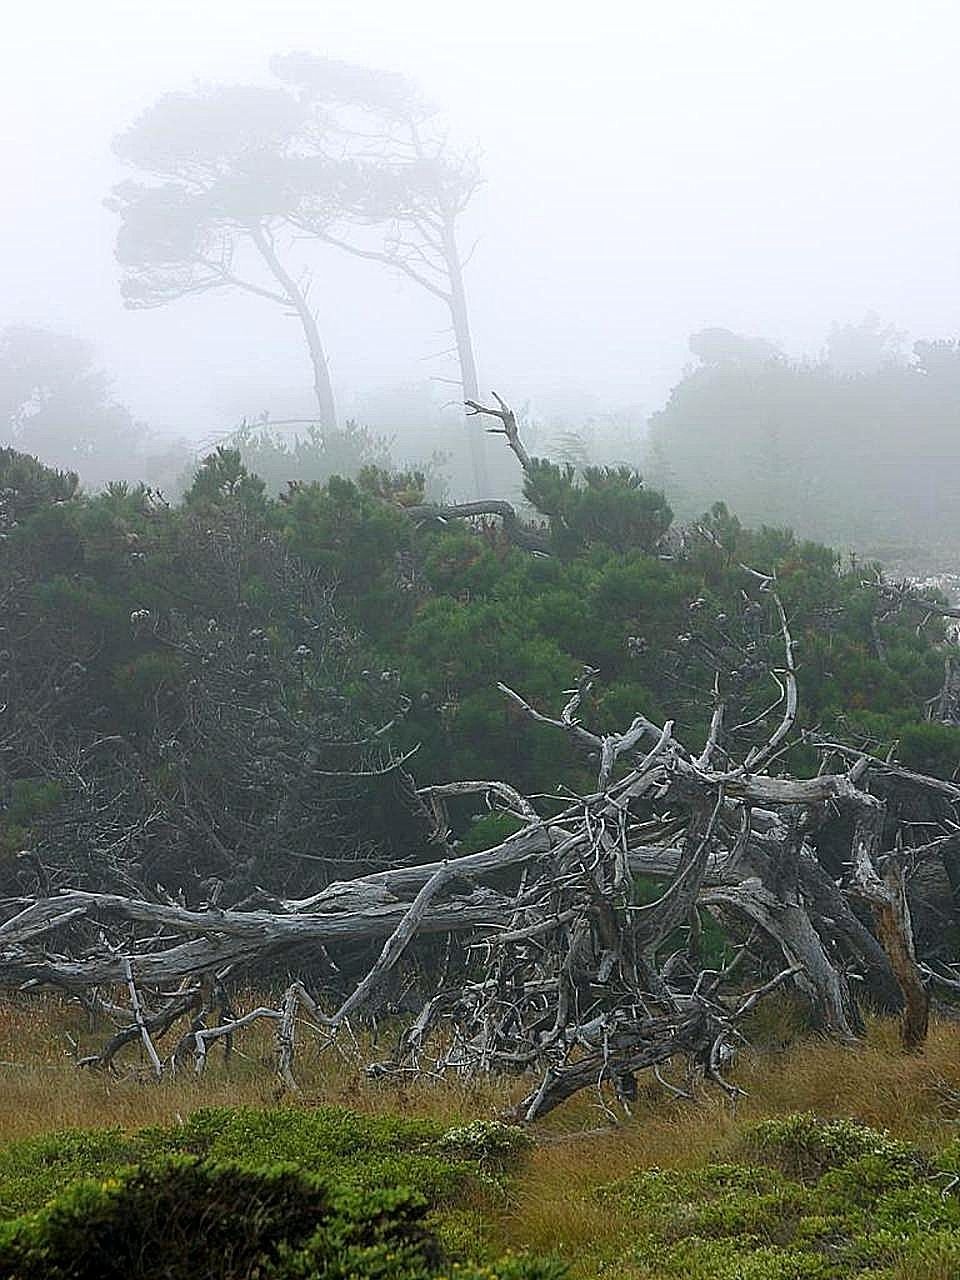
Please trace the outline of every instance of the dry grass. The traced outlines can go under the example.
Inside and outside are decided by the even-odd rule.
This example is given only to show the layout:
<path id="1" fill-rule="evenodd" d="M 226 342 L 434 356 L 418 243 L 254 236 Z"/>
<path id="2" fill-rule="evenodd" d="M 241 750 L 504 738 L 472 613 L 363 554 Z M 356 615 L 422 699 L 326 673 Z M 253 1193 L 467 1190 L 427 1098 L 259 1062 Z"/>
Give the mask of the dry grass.
<path id="1" fill-rule="evenodd" d="M 218 1046 L 211 1051 L 204 1076 L 196 1078 L 189 1062 L 180 1073 L 156 1083 L 136 1045 L 123 1050 L 116 1073 L 76 1069 L 77 1055 L 100 1048 L 110 1031 L 93 1025 L 78 1007 L 51 998 L 5 1001 L 0 1004 L 0 1142 L 63 1128 L 113 1126 L 129 1128 L 168 1123 L 202 1106 L 243 1105 L 269 1106 L 276 1104 L 275 1051 L 270 1026 L 261 1022 L 241 1033 L 229 1066 Z M 320 1052 L 316 1038 L 301 1032 L 294 1071 L 303 1090 L 295 1105 L 337 1104 L 368 1113 L 389 1112 L 435 1116 L 442 1119 L 494 1113 L 503 1105 L 503 1091 L 495 1085 L 421 1081 L 370 1081 L 362 1065 L 377 1053 L 366 1043 L 354 1054 L 328 1047 Z M 240 1002 L 244 1009 L 262 1002 L 255 997 Z"/>
<path id="2" fill-rule="evenodd" d="M 733 1077 L 749 1093 L 733 1110 L 714 1093 L 706 1094 L 697 1105 L 666 1100 L 661 1090 L 652 1088 L 643 1097 L 631 1121 L 602 1135 L 576 1136 L 575 1125 L 598 1124 L 598 1113 L 582 1098 L 551 1124 L 534 1152 L 519 1190 L 519 1200 L 500 1226 L 502 1243 L 546 1253 L 555 1252 L 571 1261 L 571 1277 L 595 1276 L 599 1261 L 620 1255 L 634 1229 L 628 1214 L 617 1215 L 608 1199 L 601 1204 L 594 1190 L 641 1167 L 691 1167 L 729 1151 L 742 1131 L 764 1117 L 810 1110 L 824 1117 L 852 1117 L 926 1146 L 941 1145 L 960 1132 L 960 1115 L 944 1104 L 944 1087 L 960 1091 L 960 1024 L 935 1022 L 924 1054 L 903 1054 L 899 1048 L 895 1023 L 874 1022 L 865 1043 L 850 1047 L 812 1038 L 777 1052 L 755 1050 L 745 1055 Z"/>
<path id="3" fill-rule="evenodd" d="M 705 1093 L 697 1104 L 672 1101 L 656 1083 L 644 1090 L 631 1121 L 611 1127 L 593 1097 L 583 1095 L 546 1119 L 537 1129 L 538 1142 L 511 1205 L 490 1228 L 500 1245 L 561 1254 L 572 1261 L 572 1277 L 596 1276 L 600 1259 L 615 1257 L 632 1229 L 629 1219 L 595 1197 L 595 1189 L 643 1166 L 689 1167 L 728 1150 L 745 1127 L 766 1116 L 809 1110 L 825 1117 L 849 1116 L 927 1146 L 946 1142 L 958 1132 L 959 1117 L 944 1100 L 946 1089 L 960 1091 L 960 1024 L 935 1021 L 924 1053 L 908 1055 L 899 1050 L 895 1024 L 876 1021 L 862 1044 L 850 1047 L 808 1037 L 788 1047 L 745 1052 L 733 1078 L 748 1092 L 735 1111 L 714 1092 Z M 158 1084 L 130 1064 L 117 1076 L 75 1069 L 69 1035 L 81 1043 L 91 1035 L 84 1016 L 68 1006 L 39 1000 L 0 1005 L 0 1141 L 65 1127 L 168 1123 L 205 1104 L 274 1104 L 272 1045 L 268 1029 L 248 1033 L 229 1069 L 214 1055 L 205 1077 L 197 1081 L 189 1071 Z M 359 1063 L 328 1050 L 321 1055 L 305 1036 L 296 1064 L 304 1092 L 296 1105 L 343 1104 L 368 1113 L 388 1111 L 448 1118 L 495 1114 L 524 1091 L 528 1081 L 467 1086 L 451 1082 L 378 1083 L 365 1079 Z M 778 1040 L 777 1028 L 765 1027 L 766 1040 Z"/>

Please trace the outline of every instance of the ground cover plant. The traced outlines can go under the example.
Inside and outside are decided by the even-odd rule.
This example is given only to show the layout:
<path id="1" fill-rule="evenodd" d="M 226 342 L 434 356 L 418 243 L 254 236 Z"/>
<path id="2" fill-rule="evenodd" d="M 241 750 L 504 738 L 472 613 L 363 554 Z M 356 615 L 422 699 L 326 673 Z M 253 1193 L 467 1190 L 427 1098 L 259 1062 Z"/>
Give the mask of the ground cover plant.
<path id="1" fill-rule="evenodd" d="M 728 1158 L 687 1170 L 646 1169 L 601 1191 L 601 1196 L 628 1206 L 636 1223 L 636 1243 L 623 1261 L 621 1274 L 689 1277 L 693 1280 L 765 1280 L 769 1277 L 809 1277 L 813 1280 L 845 1280 L 856 1277 L 930 1276 L 960 1265 L 960 1202 L 949 1190 L 956 1173 L 956 1145 L 931 1156 L 880 1131 L 845 1120 L 824 1121 L 809 1113 L 764 1121 L 743 1134 Z"/>
<path id="2" fill-rule="evenodd" d="M 524 1133 L 493 1121 L 451 1127 L 436 1120 L 364 1115 L 340 1107 L 288 1108 L 221 1107 L 200 1109 L 183 1121 L 126 1132 L 117 1127 L 49 1132 L 0 1147 L 0 1274 L 22 1277 L 195 1276 L 374 1277 L 390 1280 L 426 1280 L 456 1263 L 463 1277 L 470 1277 L 470 1248 L 482 1208 L 495 1212 L 528 1141 Z M 548 1280 L 555 1269 L 518 1258 L 501 1264 L 485 1257 L 483 1275 L 504 1280 Z"/>
<path id="3" fill-rule="evenodd" d="M 454 1265 L 463 1280 L 552 1280 L 560 1274 L 556 1266 L 530 1259 L 511 1259 L 478 1268 L 453 1263 L 425 1222 L 426 1201 L 418 1194 L 398 1189 L 352 1195 L 336 1182 L 324 1182 L 289 1167 L 259 1169 L 180 1158 L 124 1170 L 99 1183 L 81 1181 L 37 1213 L 0 1227 L 0 1273 L 28 1280 L 111 1280 L 133 1275 L 149 1280 L 183 1280 L 200 1275 L 220 1280 L 262 1277 L 277 1280 L 360 1280 L 434 1280 Z"/>
<path id="4" fill-rule="evenodd" d="M 190 1156 L 217 1164 L 246 1163 L 254 1167 L 291 1163 L 311 1174 L 333 1177 L 346 1188 L 360 1191 L 402 1185 L 419 1188 L 426 1197 L 436 1202 L 464 1189 L 482 1168 L 444 1140 L 450 1129 L 439 1122 L 423 1119 L 362 1116 L 345 1108 L 273 1109 L 225 1106 L 197 1110 L 180 1123 L 125 1132 L 119 1128 L 58 1131 L 9 1145 L 0 1154 L 0 1205 L 5 1216 L 15 1215 L 42 1203 L 78 1176 L 108 1176 L 122 1167 L 174 1155 Z M 507 1129 L 506 1153 L 510 1151 L 509 1139 L 524 1137 Z"/>

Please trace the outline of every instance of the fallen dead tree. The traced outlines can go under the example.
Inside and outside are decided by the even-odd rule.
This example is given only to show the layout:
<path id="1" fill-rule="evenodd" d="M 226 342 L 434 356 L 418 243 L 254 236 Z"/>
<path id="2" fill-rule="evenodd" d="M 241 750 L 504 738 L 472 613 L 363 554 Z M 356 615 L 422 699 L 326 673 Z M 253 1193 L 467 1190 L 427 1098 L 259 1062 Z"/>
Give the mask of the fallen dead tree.
<path id="1" fill-rule="evenodd" d="M 725 615 L 723 644 L 701 648 L 716 674 L 709 724 L 697 742 L 641 713 L 620 733 L 595 733 L 584 722 L 597 672 L 587 667 L 557 716 L 503 684 L 501 695 L 530 732 L 564 734 L 594 777 L 581 793 L 529 798 L 505 780 L 463 781 L 417 788 L 402 760 L 385 761 L 376 774 L 396 778 L 425 838 L 421 859 L 332 883 L 306 897 L 224 892 L 224 880 L 208 876 L 191 904 L 180 886 L 133 889 L 130 877 L 56 893 L 36 852 L 28 852 L 38 891 L 0 903 L 0 988 L 59 991 L 110 1024 L 110 1033 L 82 1065 L 109 1069 L 133 1045 L 154 1077 L 180 1070 L 203 1071 L 211 1054 L 258 1022 L 273 1028 L 279 1087 L 294 1090 L 296 1037 L 310 1034 L 325 1045 L 347 1040 L 365 1019 L 393 1010 L 398 1037 L 392 1055 L 367 1067 L 376 1075 L 506 1073 L 529 1083 L 516 1117 L 532 1121 L 587 1087 L 628 1107 L 646 1070 L 672 1092 L 689 1095 L 701 1079 L 735 1095 L 724 1069 L 745 1037 L 744 1021 L 762 998 L 789 987 L 799 993 L 821 1031 L 851 1042 L 863 1031 L 863 1005 L 902 1015 L 904 1046 L 917 1049 L 926 1035 L 930 983 L 952 994 L 960 985 L 949 954 L 918 954 L 912 919 L 931 876 L 953 891 L 953 924 L 960 923 L 960 787 L 845 743 L 798 731 L 799 697 L 790 624 L 774 579 L 745 568 L 739 632 Z M 467 797 L 507 816 L 516 831 L 488 848 L 466 854 L 451 840 L 451 813 Z M 545 530 L 524 525 L 506 503 L 405 509 L 415 520 L 496 515 L 517 544 L 546 553 L 555 545 Z M 470 411 L 496 419 L 530 486 L 539 473 L 520 441 L 513 412 L 500 399 L 494 409 L 471 403 Z M 279 973 L 287 974 L 277 1001 L 237 1009 L 235 992 L 245 985 L 274 986 Z M 788 753 L 798 740 L 818 753 L 819 766 L 799 776 L 786 772 Z M 202 829 L 217 842 L 226 872 L 235 853 L 213 828 L 212 803 Z M 703 936 L 716 925 L 728 942 L 712 960 Z M 568 529 L 559 510 L 550 529 L 561 542 Z M 214 707 L 219 725 L 235 700 Z M 746 680 L 774 696 L 749 695 Z"/>
<path id="2" fill-rule="evenodd" d="M 862 1031 L 861 1003 L 903 1012 L 904 1045 L 917 1048 L 926 1033 L 928 965 L 915 954 L 909 888 L 915 872 L 956 848 L 960 788 L 834 742 L 820 741 L 821 769 L 810 777 L 776 772 L 795 731 L 798 703 L 792 635 L 773 580 L 751 573 L 754 592 L 778 631 L 782 661 L 771 673 L 780 695 L 761 725 L 773 726 L 735 762 L 725 700 L 718 695 L 705 742 L 692 748 L 674 730 L 639 714 L 621 734 L 595 734 L 580 717 L 596 673 L 588 668 L 558 716 L 548 714 L 505 685 L 502 694 L 535 731 L 564 733 L 589 759 L 597 780 L 589 794 L 532 802 L 505 782 L 482 780 L 419 788 L 419 799 L 432 819 L 431 860 L 333 883 L 307 899 L 271 899 L 232 908 L 80 890 L 8 901 L 0 928 L 0 986 L 59 990 L 114 1022 L 114 1032 L 86 1064 L 109 1067 L 126 1045 L 137 1044 L 154 1075 L 206 1064 L 210 1051 L 261 1020 L 274 1026 L 280 1086 L 294 1089 L 294 1047 L 298 1025 L 331 1042 L 373 1010 L 425 940 L 457 938 L 463 958 L 401 1025 L 395 1054 L 369 1066 L 373 1073 L 499 1072 L 528 1075 L 532 1084 L 516 1115 L 532 1121 L 584 1088 L 609 1089 L 628 1106 L 642 1071 L 652 1071 L 674 1092 L 689 1093 L 699 1078 L 735 1094 L 723 1071 L 743 1037 L 743 1018 L 770 992 L 792 986 L 807 1000 L 815 1022 L 828 1034 L 852 1040 Z M 460 855 L 450 841 L 446 810 L 464 796 L 478 796 L 514 820 L 516 833 L 480 852 Z M 235 1011 L 229 995 L 233 981 L 262 973 L 269 964 L 301 973 L 276 1005 Z M 940 827 L 906 821 L 889 798 L 905 790 L 936 795 Z M 700 937 L 711 917 L 739 944 L 719 967 L 703 960 Z M 828 871 L 818 849 L 826 831 L 847 831 L 849 853 L 838 876 Z M 308 976 L 324 965 L 341 974 L 339 1000 L 319 1002 Z M 359 978 L 347 981 L 337 959 L 372 945 L 380 954 Z"/>

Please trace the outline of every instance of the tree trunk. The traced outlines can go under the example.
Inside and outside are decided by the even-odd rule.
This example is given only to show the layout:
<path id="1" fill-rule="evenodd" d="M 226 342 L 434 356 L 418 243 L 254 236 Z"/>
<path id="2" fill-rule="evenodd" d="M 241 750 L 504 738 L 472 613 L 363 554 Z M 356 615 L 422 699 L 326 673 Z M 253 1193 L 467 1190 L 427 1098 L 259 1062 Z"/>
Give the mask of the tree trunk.
<path id="1" fill-rule="evenodd" d="M 276 252 L 271 238 L 261 226 L 255 226 L 251 232 L 253 240 L 271 273 L 280 285 L 299 319 L 306 342 L 313 370 L 313 386 L 318 409 L 318 420 L 322 427 L 337 427 L 337 418 L 335 400 L 326 356 L 315 317 L 302 290 L 283 266 Z"/>
<path id="2" fill-rule="evenodd" d="M 314 392 L 317 403 L 320 426 L 335 428 L 337 424 L 336 404 L 326 356 L 319 333 L 315 318 L 303 298 L 297 309 L 306 340 L 314 374 Z"/>
<path id="3" fill-rule="evenodd" d="M 462 269 L 453 224 L 447 224 L 444 229 L 443 248 L 450 284 L 448 300 L 461 378 L 463 400 L 479 400 L 479 384 Z M 479 499 L 489 496 L 489 488 L 484 431 L 481 425 L 468 417 L 466 421 L 474 491 L 474 496 Z"/>
<path id="4" fill-rule="evenodd" d="M 941 690 L 931 711 L 930 718 L 937 722 L 953 726 L 960 725 L 960 663 L 956 653 L 948 652 L 944 660 L 944 677 Z"/>
<path id="5" fill-rule="evenodd" d="M 884 861 L 882 873 L 878 873 L 874 863 L 882 832 L 883 807 L 874 801 L 874 807 L 864 810 L 856 824 L 853 846 L 853 876 L 855 889 L 870 905 L 873 912 L 877 938 L 887 955 L 902 992 L 904 1003 L 901 1027 L 901 1040 L 904 1048 L 911 1050 L 920 1048 L 927 1038 L 929 1019 L 929 997 L 916 956 L 906 886 L 902 853 L 890 853 Z"/>
<path id="6" fill-rule="evenodd" d="M 796 969 L 796 984 L 809 1000 L 814 1019 L 819 1028 L 844 1040 L 854 1040 L 855 1032 L 850 1016 L 849 999 L 842 976 L 831 962 L 815 929 L 799 901 L 783 902 L 755 877 L 736 885 L 725 885 L 705 891 L 700 898 L 701 904 L 733 910 L 760 928 L 780 949 L 789 967 Z"/>
<path id="7" fill-rule="evenodd" d="M 920 1048 L 927 1039 L 929 1020 L 929 995 L 918 966 L 913 941 L 910 915 L 902 866 L 891 856 L 884 872 L 883 879 L 888 895 L 887 902 L 874 904 L 875 923 L 878 939 L 887 953 L 904 995 L 904 1008 L 901 1027 L 901 1038 L 904 1048 L 911 1050 Z"/>
<path id="8" fill-rule="evenodd" d="M 814 857 L 808 856 L 801 859 L 800 871 L 802 891 L 814 926 L 821 937 L 830 937 L 841 950 L 860 967 L 863 990 L 873 1007 L 882 1014 L 893 1015 L 902 1013 L 904 1006 L 903 993 L 885 949 L 856 915 L 849 902 L 830 876 Z"/>

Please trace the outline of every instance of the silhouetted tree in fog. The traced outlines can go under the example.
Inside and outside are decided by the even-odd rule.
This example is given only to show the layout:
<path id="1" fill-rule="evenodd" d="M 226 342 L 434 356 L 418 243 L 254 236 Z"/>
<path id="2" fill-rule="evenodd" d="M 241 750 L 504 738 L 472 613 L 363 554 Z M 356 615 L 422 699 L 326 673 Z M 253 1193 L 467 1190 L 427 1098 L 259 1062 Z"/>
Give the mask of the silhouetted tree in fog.
<path id="1" fill-rule="evenodd" d="M 335 426 L 335 404 L 325 351 L 310 298 L 311 274 L 290 264 L 294 220 L 308 174 L 313 207 L 319 211 L 321 189 L 334 204 L 340 166 L 312 145 L 309 160 L 304 158 L 305 129 L 312 128 L 306 109 L 289 93 L 278 88 L 220 87 L 163 96 L 116 140 L 119 156 L 149 177 L 147 181 L 127 181 L 117 186 L 106 204 L 121 216 L 115 253 L 123 270 L 122 291 L 128 308 L 156 307 L 188 295 L 233 288 L 274 303 L 298 318 L 309 352 L 320 422 Z"/>
<path id="2" fill-rule="evenodd" d="M 868 312 L 859 323 L 834 324 L 827 339 L 825 353 L 827 364 L 837 373 L 844 376 L 874 375 L 885 367 L 903 362 L 903 347 L 906 335 L 891 324 L 885 324 L 875 312 Z"/>
<path id="3" fill-rule="evenodd" d="M 146 428 L 135 420 L 128 409 L 111 398 L 109 376 L 96 366 L 93 349 L 81 339 L 37 327 L 11 326 L 0 332 L 0 442 L 41 458 L 46 463 L 80 472 L 88 482 L 94 483 L 126 475 L 125 464 L 146 438 Z"/>
<path id="4" fill-rule="evenodd" d="M 117 154 L 150 178 L 118 184 L 107 204 L 121 216 L 116 255 L 124 271 L 122 289 L 128 307 L 154 307 L 193 294 L 222 289 L 237 289 L 277 304 L 298 318 L 309 350 L 321 425 L 336 426 L 335 403 L 324 349 L 310 295 L 312 276 L 303 257 L 305 242 L 335 247 L 397 269 L 445 304 L 450 315 L 464 401 L 478 398 L 479 385 L 463 279 L 467 260 L 459 245 L 459 224 L 481 182 L 476 153 L 453 148 L 414 85 L 402 76 L 299 53 L 274 60 L 274 70 L 289 88 L 223 87 L 165 95 L 116 141 Z M 468 426 L 474 485 L 479 494 L 488 490 L 482 429 Z"/>
<path id="5" fill-rule="evenodd" d="M 718 366 L 730 364 L 749 367 L 784 358 L 778 348 L 764 339 L 744 336 L 722 327 L 710 327 L 691 334 L 688 343 L 691 352 L 706 366 Z"/>
<path id="6" fill-rule="evenodd" d="M 358 158 L 340 192 L 343 199 L 342 218 L 333 221 L 326 192 L 306 193 L 296 218 L 305 231 L 354 255 L 391 266 L 445 304 L 449 311 L 464 400 L 478 399 L 480 390 L 463 275 L 471 253 L 462 253 L 459 241 L 460 222 L 482 182 L 476 151 L 459 150 L 450 143 L 436 113 L 410 81 L 398 74 L 354 66 L 319 56 L 299 53 L 273 59 L 273 70 L 282 80 L 297 87 L 317 123 L 316 138 L 324 126 L 342 135 L 344 147 Z M 479 497 L 487 494 L 488 484 L 483 431 L 473 423 L 468 426 L 474 484 Z M 372 228 L 375 239 L 363 234 Z"/>

